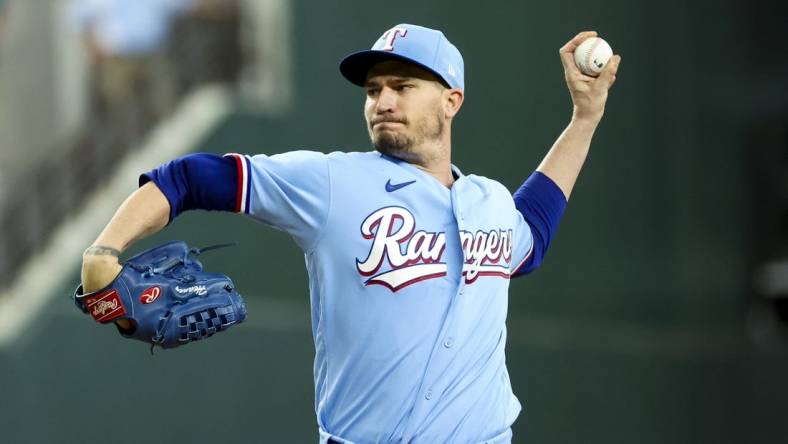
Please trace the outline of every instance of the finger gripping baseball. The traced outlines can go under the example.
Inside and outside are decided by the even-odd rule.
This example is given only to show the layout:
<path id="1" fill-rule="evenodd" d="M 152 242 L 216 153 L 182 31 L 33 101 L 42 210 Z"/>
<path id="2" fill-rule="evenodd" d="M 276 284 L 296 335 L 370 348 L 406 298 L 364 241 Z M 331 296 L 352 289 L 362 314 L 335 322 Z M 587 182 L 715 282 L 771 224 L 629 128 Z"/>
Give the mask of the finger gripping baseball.
<path id="1" fill-rule="evenodd" d="M 200 249 L 190 248 L 182 241 L 172 241 L 139 253 L 124 263 L 122 271 L 105 289 L 84 295 L 80 285 L 75 292 L 73 298 L 76 305 L 100 323 L 116 322 L 120 335 L 165 348 L 172 348 L 211 336 L 243 321 L 246 316 L 245 304 L 230 278 L 222 274 L 206 272 L 195 256 L 213 247 Z M 118 320 L 126 320 L 130 327 L 125 328 L 117 324 Z"/>

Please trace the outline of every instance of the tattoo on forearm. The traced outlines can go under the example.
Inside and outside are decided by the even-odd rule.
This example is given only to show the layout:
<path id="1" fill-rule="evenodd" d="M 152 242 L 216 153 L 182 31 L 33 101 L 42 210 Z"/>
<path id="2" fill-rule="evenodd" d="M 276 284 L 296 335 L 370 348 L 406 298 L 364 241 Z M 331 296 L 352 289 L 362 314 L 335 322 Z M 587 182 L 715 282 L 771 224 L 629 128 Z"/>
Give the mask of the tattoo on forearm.
<path id="1" fill-rule="evenodd" d="M 120 251 L 114 248 L 105 246 L 96 245 L 89 247 L 85 250 L 84 255 L 109 255 L 119 257 Z"/>

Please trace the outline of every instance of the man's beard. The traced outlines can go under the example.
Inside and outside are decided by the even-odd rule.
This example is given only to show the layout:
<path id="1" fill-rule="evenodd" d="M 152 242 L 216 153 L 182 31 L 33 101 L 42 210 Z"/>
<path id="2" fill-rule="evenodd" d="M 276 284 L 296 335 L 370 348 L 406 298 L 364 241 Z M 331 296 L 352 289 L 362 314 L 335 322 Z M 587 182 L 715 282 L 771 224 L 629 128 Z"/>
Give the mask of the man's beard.
<path id="1" fill-rule="evenodd" d="M 385 131 L 380 133 L 375 134 L 370 127 L 369 132 L 374 148 L 381 153 L 407 161 L 416 161 L 422 158 L 424 153 L 418 153 L 413 149 L 420 146 L 426 141 L 431 141 L 439 139 L 442 135 L 444 130 L 444 123 L 442 115 L 436 113 L 431 123 L 429 118 L 424 120 L 416 129 L 415 136 L 409 136 L 400 132 Z"/>

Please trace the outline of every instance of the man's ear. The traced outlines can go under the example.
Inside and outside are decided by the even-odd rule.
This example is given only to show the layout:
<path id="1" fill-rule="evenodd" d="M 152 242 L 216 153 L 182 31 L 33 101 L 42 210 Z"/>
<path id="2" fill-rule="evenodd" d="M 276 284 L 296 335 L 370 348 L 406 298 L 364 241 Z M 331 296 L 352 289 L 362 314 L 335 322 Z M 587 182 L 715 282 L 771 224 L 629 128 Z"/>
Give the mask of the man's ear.
<path id="1" fill-rule="evenodd" d="M 447 89 L 443 92 L 444 96 L 444 110 L 447 117 L 452 118 L 458 113 L 461 107 L 464 100 L 464 92 L 460 89 L 455 88 L 451 89 Z"/>

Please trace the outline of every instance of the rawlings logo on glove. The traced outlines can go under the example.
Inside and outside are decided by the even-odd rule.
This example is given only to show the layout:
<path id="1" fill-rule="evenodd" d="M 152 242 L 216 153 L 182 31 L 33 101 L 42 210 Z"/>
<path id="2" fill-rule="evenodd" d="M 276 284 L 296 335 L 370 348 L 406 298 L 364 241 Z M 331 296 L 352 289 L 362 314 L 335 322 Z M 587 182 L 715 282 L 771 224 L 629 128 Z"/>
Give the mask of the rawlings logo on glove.
<path id="1" fill-rule="evenodd" d="M 242 296 L 237 293 L 231 280 L 223 274 L 205 272 L 201 263 L 193 257 L 204 251 L 221 246 L 200 249 L 190 248 L 182 241 L 172 241 L 145 251 L 126 261 L 120 273 L 106 288 L 90 294 L 82 294 L 82 285 L 78 287 L 73 296 L 74 302 L 82 311 L 91 315 L 97 322 L 107 323 L 123 319 L 130 321 L 130 330 L 115 324 L 122 336 L 143 341 L 154 347 L 171 348 L 208 337 L 243 321 L 246 315 L 246 309 Z"/>
<path id="2" fill-rule="evenodd" d="M 123 315 L 126 313 L 125 307 L 123 306 L 117 291 L 113 289 L 108 291 L 102 292 L 95 296 L 85 299 L 88 310 L 95 320 L 102 323 L 106 323 Z"/>
<path id="3" fill-rule="evenodd" d="M 156 286 L 157 287 L 152 287 L 146 290 L 140 297 L 140 302 L 144 304 L 149 304 L 155 302 L 158 298 L 161 293 L 160 287 Z"/>

